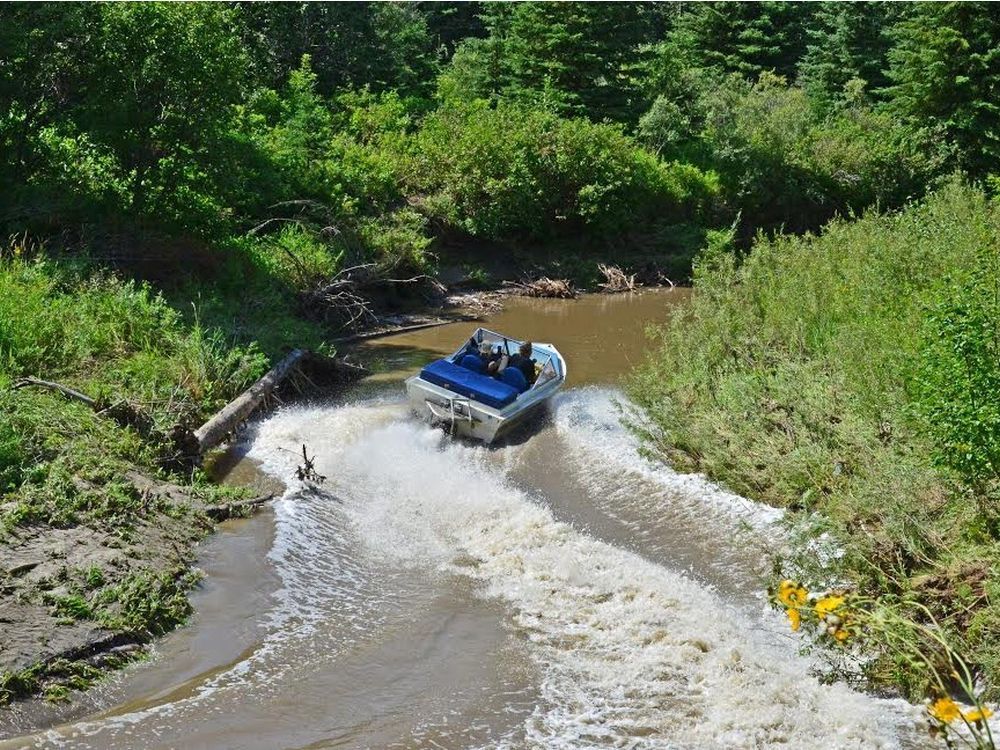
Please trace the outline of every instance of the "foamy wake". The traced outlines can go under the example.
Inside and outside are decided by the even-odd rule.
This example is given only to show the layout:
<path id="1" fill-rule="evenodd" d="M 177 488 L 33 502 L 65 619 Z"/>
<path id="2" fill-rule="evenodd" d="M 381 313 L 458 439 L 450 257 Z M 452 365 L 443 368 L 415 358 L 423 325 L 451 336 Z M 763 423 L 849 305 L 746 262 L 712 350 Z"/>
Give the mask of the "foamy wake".
<path id="1" fill-rule="evenodd" d="M 686 502 L 690 511 L 702 518 L 713 517 L 715 521 L 738 520 L 758 530 L 768 529 L 783 517 L 783 510 L 752 501 L 723 489 L 700 474 L 682 474 L 661 463 L 650 461 L 641 454 L 636 438 L 622 423 L 623 415 L 638 420 L 642 417 L 620 392 L 605 388 L 591 387 L 571 390 L 557 396 L 553 408 L 555 425 L 560 436 L 572 446 L 577 458 L 577 472 L 609 474 L 609 465 L 620 471 L 655 483 L 672 494 L 671 503 Z"/>
<path id="2" fill-rule="evenodd" d="M 276 508 L 277 534 L 271 557 L 282 582 L 266 644 L 253 656 L 204 686 L 192 698 L 161 709 L 195 721 L 212 694 L 248 681 L 260 686 L 253 699 L 267 701 L 268 687 L 281 675 L 283 641 L 307 638 L 321 617 L 358 617 L 358 633 L 370 618 L 377 619 L 378 601 L 340 596 L 338 589 L 358 589 L 366 560 L 434 575 L 464 575 L 477 583 L 481 594 L 505 602 L 514 634 L 523 638 L 540 677 L 540 702 L 511 747 L 566 748 L 785 748 L 811 745 L 826 748 L 898 748 L 897 734 L 909 720 L 905 709 L 808 677 L 809 663 L 796 655 L 797 641 L 775 635 L 773 618 L 763 610 L 736 606 L 681 573 L 594 538 L 556 519 L 539 498 L 513 486 L 495 452 L 450 441 L 442 433 L 407 418 L 403 406 L 364 403 L 335 407 L 285 409 L 257 427 L 251 452 L 267 471 L 289 482 L 290 490 Z M 637 472 L 677 489 L 695 509 L 701 501 L 708 517 L 734 515 L 760 525 L 769 520 L 766 512 L 701 480 L 682 477 L 644 462 L 628 432 L 619 428 L 609 392 L 571 392 L 556 406 L 556 429 L 579 447 L 590 471 Z M 303 442 L 328 480 L 323 496 L 313 494 L 293 477 Z M 98 735 L 107 722 L 76 726 L 76 739 Z M 144 722 L 155 710 L 115 718 L 116 725 Z"/>
<path id="3" fill-rule="evenodd" d="M 262 426 L 255 453 L 267 461 L 269 469 L 286 477 L 295 463 L 293 451 L 303 442 L 318 451 L 320 471 L 331 477 L 333 491 L 344 502 L 330 511 L 348 517 L 368 553 L 397 565 L 469 576 L 480 583 L 483 595 L 500 598 L 509 608 L 513 624 L 527 641 L 542 678 L 542 701 L 524 729 L 530 746 L 551 748 L 590 747 L 755 748 L 815 745 L 833 748 L 897 747 L 896 730 L 905 719 L 896 705 L 877 701 L 838 685 L 822 685 L 807 675 L 809 664 L 795 655 L 796 642 L 768 633 L 768 617 L 733 606 L 685 576 L 586 535 L 559 521 L 541 503 L 508 483 L 488 451 L 448 441 L 438 431 L 400 419 L 360 419 L 358 432 L 336 432 L 353 421 L 353 414 L 334 412 L 308 422 L 288 411 Z M 620 444 L 608 453 L 635 462 L 635 447 Z M 713 489 L 705 502 L 735 504 L 726 494 Z M 583 428 L 612 434 L 598 422 L 573 428 L 585 440 Z M 676 479 L 693 492 L 702 490 L 701 480 Z"/>

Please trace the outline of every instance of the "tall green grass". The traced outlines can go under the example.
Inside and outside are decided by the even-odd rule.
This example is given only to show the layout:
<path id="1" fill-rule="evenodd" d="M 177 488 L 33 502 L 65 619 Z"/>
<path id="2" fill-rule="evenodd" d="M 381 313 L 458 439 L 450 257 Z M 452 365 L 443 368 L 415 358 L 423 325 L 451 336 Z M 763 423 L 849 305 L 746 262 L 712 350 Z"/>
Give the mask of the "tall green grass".
<path id="1" fill-rule="evenodd" d="M 85 517 L 98 520 L 120 507 L 122 487 L 116 484 L 126 469 L 136 465 L 156 468 L 155 448 L 133 430 L 124 429 L 86 407 L 51 392 L 29 388 L 13 391 L 10 386 L 19 378 L 32 376 L 69 385 L 109 405 L 124 401 L 146 413 L 163 432 L 178 424 L 195 424 L 249 384 L 266 369 L 268 359 L 255 344 L 239 345 L 230 334 L 189 321 L 146 284 L 129 281 L 75 262 L 56 261 L 40 255 L 30 258 L 19 252 L 0 259 L 0 493 L 5 509 L 2 520 L 4 527 L 31 522 L 71 523 Z M 94 483 L 94 492 L 81 488 L 75 477 Z"/>
<path id="2" fill-rule="evenodd" d="M 813 555 L 792 553 L 784 564 L 811 581 L 847 580 L 864 593 L 927 604 L 995 685 L 1000 684 L 1000 542 L 997 443 L 1000 430 L 998 264 L 1000 257 L 1000 208 L 977 190 L 955 183 L 896 214 L 834 221 L 818 236 L 759 238 L 746 258 L 738 258 L 725 235 L 716 235 L 695 265 L 693 304 L 655 332 L 659 345 L 630 381 L 630 395 L 648 414 L 647 447 L 679 468 L 702 471 L 747 496 L 792 509 L 799 528 L 831 531 L 845 555 L 820 562 Z M 869 667 L 869 676 L 918 692 L 920 679 L 900 655 L 888 650 Z"/>

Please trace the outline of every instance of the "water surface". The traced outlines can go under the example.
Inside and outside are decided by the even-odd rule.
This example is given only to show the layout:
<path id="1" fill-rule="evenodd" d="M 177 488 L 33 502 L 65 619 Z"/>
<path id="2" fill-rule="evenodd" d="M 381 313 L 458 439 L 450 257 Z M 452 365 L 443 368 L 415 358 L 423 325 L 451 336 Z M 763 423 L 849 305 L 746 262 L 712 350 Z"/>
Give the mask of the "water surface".
<path id="1" fill-rule="evenodd" d="M 25 708 L 6 733 L 51 727 L 0 743 L 0 747 L 139 748 L 764 748 L 886 748 L 918 746 L 909 708 L 816 681 L 784 619 L 767 609 L 758 570 L 776 536 L 777 512 L 646 460 L 620 418 L 629 408 L 616 384 L 646 346 L 643 329 L 686 301 L 684 291 L 569 301 L 517 300 L 485 324 L 493 329 L 558 345 L 569 363 L 569 382 L 531 432 L 496 448 L 455 441 L 409 414 L 399 381 L 424 362 L 454 350 L 475 326 L 463 323 L 370 341 L 356 355 L 382 364 L 385 371 L 333 402 L 287 407 L 251 426 L 234 471 L 254 481 L 280 479 L 289 489 L 269 513 L 231 525 L 205 545 L 200 560 L 209 577 L 195 597 L 195 621 L 157 644 L 157 656 L 90 694 L 72 714 Z M 304 443 L 328 481 L 317 489 L 297 481 L 294 470 Z"/>

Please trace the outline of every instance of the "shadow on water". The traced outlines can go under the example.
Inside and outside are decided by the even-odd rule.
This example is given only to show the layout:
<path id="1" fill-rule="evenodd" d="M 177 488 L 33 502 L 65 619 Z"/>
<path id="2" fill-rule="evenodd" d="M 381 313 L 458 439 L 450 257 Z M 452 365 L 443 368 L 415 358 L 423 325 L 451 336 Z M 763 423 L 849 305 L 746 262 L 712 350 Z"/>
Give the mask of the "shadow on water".
<path id="1" fill-rule="evenodd" d="M 386 340 L 374 340 L 353 351 L 358 361 L 374 373 L 368 380 L 385 381 L 398 381 L 402 376 L 415 373 L 428 363 L 452 353 L 460 344 L 462 340 L 456 340 L 453 346 L 445 350 L 430 348 Z"/>

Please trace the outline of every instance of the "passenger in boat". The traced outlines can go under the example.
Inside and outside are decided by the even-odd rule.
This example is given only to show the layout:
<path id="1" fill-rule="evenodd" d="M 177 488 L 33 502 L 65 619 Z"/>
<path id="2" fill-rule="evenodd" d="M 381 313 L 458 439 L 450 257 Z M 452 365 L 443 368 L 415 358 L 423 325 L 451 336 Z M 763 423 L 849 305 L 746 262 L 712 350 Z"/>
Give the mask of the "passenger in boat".
<path id="1" fill-rule="evenodd" d="M 532 343 L 528 341 L 521 344 L 518 352 L 512 356 L 503 355 L 496 361 L 489 364 L 487 370 L 490 374 L 498 376 L 508 367 L 513 367 L 521 371 L 529 388 L 534 383 L 536 376 L 535 362 L 531 359 L 532 349 Z"/>
<path id="2" fill-rule="evenodd" d="M 501 358 L 499 347 L 495 350 L 492 349 L 490 343 L 485 341 L 480 344 L 479 350 L 479 354 L 487 366 L 492 363 L 497 361 Z"/>

